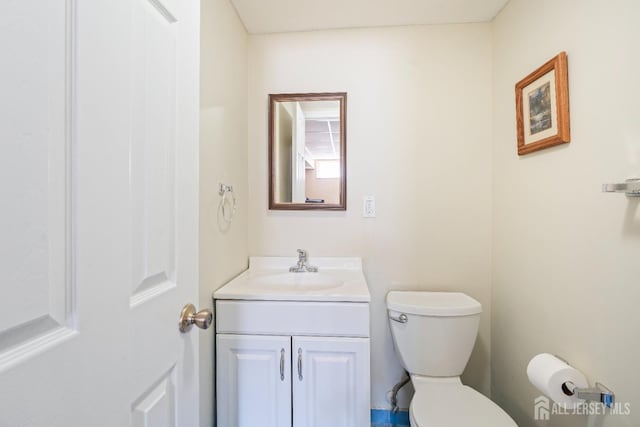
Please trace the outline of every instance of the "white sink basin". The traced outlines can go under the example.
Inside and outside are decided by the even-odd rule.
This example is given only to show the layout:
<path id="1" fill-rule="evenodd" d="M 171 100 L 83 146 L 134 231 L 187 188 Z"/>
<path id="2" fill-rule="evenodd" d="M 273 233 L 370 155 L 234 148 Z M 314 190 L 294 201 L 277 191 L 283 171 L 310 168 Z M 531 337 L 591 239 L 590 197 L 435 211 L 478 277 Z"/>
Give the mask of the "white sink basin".
<path id="1" fill-rule="evenodd" d="M 318 267 L 319 272 L 310 272 L 294 273 L 287 270 L 296 264 L 298 258 L 278 257 L 250 257 L 250 268 L 214 293 L 214 299 L 268 300 L 323 301 L 370 302 L 370 296 L 362 270 L 360 258 L 310 258 L 308 264 Z"/>
<path id="2" fill-rule="evenodd" d="M 302 290 L 320 290 L 340 287 L 344 284 L 344 280 L 326 273 L 321 272 L 309 273 L 311 272 L 295 273 L 287 272 L 283 273 L 277 272 L 257 272 L 259 273 L 249 274 L 250 281 L 249 285 L 261 287 L 266 286 L 272 289 L 281 289 L 287 291 L 293 288 L 298 288 Z"/>

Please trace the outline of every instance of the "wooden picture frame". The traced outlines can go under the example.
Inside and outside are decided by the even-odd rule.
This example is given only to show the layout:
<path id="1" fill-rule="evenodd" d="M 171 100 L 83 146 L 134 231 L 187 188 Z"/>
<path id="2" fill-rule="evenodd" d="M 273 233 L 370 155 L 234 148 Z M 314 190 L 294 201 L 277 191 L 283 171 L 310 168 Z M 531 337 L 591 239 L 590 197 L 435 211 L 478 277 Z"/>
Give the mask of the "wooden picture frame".
<path id="1" fill-rule="evenodd" d="M 570 127 L 568 81 L 568 65 L 566 52 L 562 52 L 531 73 L 515 85 L 516 101 L 517 141 L 518 155 L 523 155 L 550 147 L 570 142 Z"/>

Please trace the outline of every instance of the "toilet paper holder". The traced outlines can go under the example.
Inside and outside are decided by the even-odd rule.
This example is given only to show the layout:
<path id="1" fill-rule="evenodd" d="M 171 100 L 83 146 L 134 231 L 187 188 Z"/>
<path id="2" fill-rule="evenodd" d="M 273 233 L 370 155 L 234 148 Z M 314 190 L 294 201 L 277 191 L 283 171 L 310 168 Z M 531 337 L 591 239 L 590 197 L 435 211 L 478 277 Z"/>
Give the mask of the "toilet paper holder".
<path id="1" fill-rule="evenodd" d="M 614 407 L 615 399 L 615 394 L 609 389 L 600 383 L 596 382 L 595 387 L 583 388 L 576 387 L 570 380 L 562 384 L 562 391 L 568 396 L 575 396 L 581 400 L 599 402 L 610 408 Z"/>
<path id="2" fill-rule="evenodd" d="M 602 192 L 608 192 L 625 193 L 629 197 L 640 197 L 640 178 L 631 178 L 633 179 L 628 179 L 623 183 L 603 184 L 602 188 Z"/>

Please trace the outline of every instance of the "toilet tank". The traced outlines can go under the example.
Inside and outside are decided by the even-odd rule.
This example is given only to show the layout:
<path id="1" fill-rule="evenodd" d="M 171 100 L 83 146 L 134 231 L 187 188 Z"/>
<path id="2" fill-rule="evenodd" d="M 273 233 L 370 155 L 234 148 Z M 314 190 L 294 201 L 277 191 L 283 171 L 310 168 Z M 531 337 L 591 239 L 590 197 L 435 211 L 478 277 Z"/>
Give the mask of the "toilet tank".
<path id="1" fill-rule="evenodd" d="M 391 331 L 396 351 L 404 368 L 412 375 L 439 377 L 451 377 L 461 375 L 469 359 L 476 339 L 482 307 L 479 302 L 463 293 L 445 292 L 424 292 L 392 291 L 387 294 L 387 307 Z"/>

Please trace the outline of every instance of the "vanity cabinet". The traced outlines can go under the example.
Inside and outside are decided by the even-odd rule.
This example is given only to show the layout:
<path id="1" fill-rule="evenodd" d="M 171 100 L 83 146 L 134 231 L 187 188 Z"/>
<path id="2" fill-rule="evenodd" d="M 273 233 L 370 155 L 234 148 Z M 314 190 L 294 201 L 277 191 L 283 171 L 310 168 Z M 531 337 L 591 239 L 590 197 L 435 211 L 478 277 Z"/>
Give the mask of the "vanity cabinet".
<path id="1" fill-rule="evenodd" d="M 370 427 L 370 374 L 369 303 L 216 300 L 216 335 L 217 409 L 218 427 Z"/>

